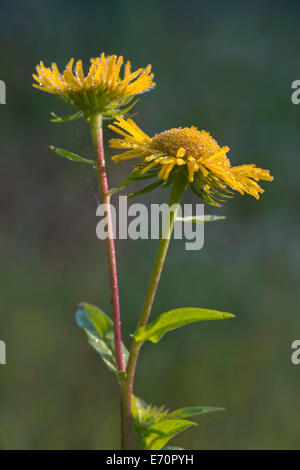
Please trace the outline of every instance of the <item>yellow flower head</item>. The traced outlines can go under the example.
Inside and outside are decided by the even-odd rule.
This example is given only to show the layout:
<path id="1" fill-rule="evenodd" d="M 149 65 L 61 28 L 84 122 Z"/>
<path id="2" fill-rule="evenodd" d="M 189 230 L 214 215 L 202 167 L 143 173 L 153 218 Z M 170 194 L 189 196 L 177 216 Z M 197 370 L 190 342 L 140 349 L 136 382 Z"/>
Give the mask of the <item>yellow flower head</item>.
<path id="1" fill-rule="evenodd" d="M 112 148 L 129 149 L 112 157 L 114 162 L 137 158 L 142 158 L 135 171 L 141 179 L 146 175 L 160 178 L 162 184 L 168 184 L 179 171 L 184 173 L 190 186 L 197 195 L 209 203 L 218 205 L 221 196 L 226 197 L 235 190 L 242 194 L 247 193 L 258 199 L 260 194 L 265 191 L 255 182 L 261 180 L 274 180 L 268 170 L 256 168 L 254 164 L 232 167 L 227 155 L 230 149 L 226 146 L 220 147 L 214 138 L 204 130 L 199 131 L 196 127 L 174 128 L 155 135 L 152 139 L 147 135 L 130 119 L 125 120 L 118 115 L 113 125 L 109 125 L 110 129 L 120 134 L 123 138 L 111 139 L 109 143 Z"/>
<path id="2" fill-rule="evenodd" d="M 103 52 L 100 57 L 92 58 L 90 67 L 87 76 L 84 75 L 82 61 L 78 60 L 74 67 L 74 60 L 72 57 L 62 74 L 54 62 L 51 67 L 45 67 L 42 61 L 36 68 L 37 74 L 33 74 L 33 77 L 37 83 L 32 84 L 36 88 L 57 95 L 73 107 L 87 113 L 95 111 L 110 116 L 122 111 L 122 113 L 126 112 L 131 106 L 127 110 L 122 109 L 137 95 L 147 91 L 154 87 L 153 76 L 150 64 L 145 69 L 141 68 L 132 73 L 130 61 L 127 61 L 124 67 L 123 78 L 120 75 L 120 71 L 123 64 L 123 56 L 117 57 L 116 55 L 106 56 Z"/>

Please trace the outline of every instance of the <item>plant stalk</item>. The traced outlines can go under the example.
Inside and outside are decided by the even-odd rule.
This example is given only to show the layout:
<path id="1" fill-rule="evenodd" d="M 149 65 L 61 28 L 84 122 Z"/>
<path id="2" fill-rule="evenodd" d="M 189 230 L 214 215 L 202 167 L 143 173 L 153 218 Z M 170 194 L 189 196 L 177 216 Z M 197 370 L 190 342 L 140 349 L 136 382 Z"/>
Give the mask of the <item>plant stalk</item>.
<path id="1" fill-rule="evenodd" d="M 112 217 L 110 207 L 110 198 L 106 170 L 103 143 L 102 114 L 96 114 L 90 118 L 91 131 L 94 147 L 99 189 L 102 203 L 106 204 L 107 230 L 108 235 L 106 239 L 107 252 L 108 256 L 110 280 L 111 296 L 113 315 L 114 341 L 117 367 L 118 370 L 124 372 L 125 370 L 122 353 L 121 325 L 120 316 L 120 312 L 116 258 L 114 238 L 113 237 L 113 230 Z"/>
<path id="2" fill-rule="evenodd" d="M 137 327 L 138 328 L 146 326 L 149 318 L 156 293 L 166 257 L 172 234 L 177 213 L 186 185 L 185 177 L 179 177 L 173 185 L 169 203 L 170 209 L 174 204 L 178 205 L 172 209 L 164 222 L 163 231 L 163 236 L 160 240 L 156 256 L 145 299 L 141 315 Z M 125 449 L 130 449 L 132 445 L 132 421 L 131 408 L 135 373 L 137 361 L 142 344 L 133 340 L 128 360 L 126 372 L 126 381 L 123 390 L 123 421 L 126 431 Z"/>
<path id="3" fill-rule="evenodd" d="M 110 198 L 107 177 L 103 144 L 102 114 L 94 114 L 90 120 L 91 133 L 94 147 L 95 159 L 100 196 L 103 204 L 106 204 L 107 232 L 106 244 L 109 268 L 111 299 L 113 314 L 113 320 L 114 340 L 116 363 L 118 371 L 126 372 L 125 370 L 122 353 L 121 323 L 120 318 L 120 311 L 118 285 L 115 245 L 113 235 L 113 226 L 110 205 Z M 124 439 L 123 410 L 124 406 L 121 399 L 121 419 L 122 423 L 121 427 L 122 439 L 122 447 Z M 122 386 L 121 379 L 119 376 L 119 382 L 121 388 Z"/>

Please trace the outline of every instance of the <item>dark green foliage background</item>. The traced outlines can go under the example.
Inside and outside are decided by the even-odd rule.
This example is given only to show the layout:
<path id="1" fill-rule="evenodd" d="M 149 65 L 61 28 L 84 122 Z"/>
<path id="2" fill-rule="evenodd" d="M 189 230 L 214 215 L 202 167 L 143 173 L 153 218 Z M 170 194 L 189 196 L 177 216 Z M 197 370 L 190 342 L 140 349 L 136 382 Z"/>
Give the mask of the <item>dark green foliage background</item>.
<path id="1" fill-rule="evenodd" d="M 206 212 L 226 216 L 226 220 L 205 225 L 205 248 L 198 252 L 184 251 L 184 242 L 173 241 L 151 318 L 164 311 L 182 306 L 208 307 L 235 313 L 239 319 L 187 326 L 168 335 L 156 345 L 145 343 L 137 372 L 136 393 L 152 404 L 166 404 L 172 409 L 193 405 L 224 406 L 228 411 L 199 417 L 199 426 L 177 437 L 177 444 L 187 448 L 216 449 L 276 449 L 299 448 L 300 406 L 299 402 L 300 368 L 291 364 L 291 342 L 300 338 L 299 305 L 299 235 L 300 107 L 291 104 L 291 82 L 300 78 L 299 36 L 300 10 L 298 2 L 258 1 L 251 2 L 197 1 L 86 1 L 21 1 L 1 2 L 0 57 L 0 78 L 7 84 L 7 104 L 1 106 L 0 208 L 1 252 L 0 275 L 0 338 L 7 342 L 7 366 L 0 366 L 0 447 L 4 449 L 95 448 L 116 448 L 119 444 L 119 404 L 116 384 L 75 323 L 74 314 L 79 300 L 97 304 L 110 314 L 110 305 L 104 246 L 95 236 L 97 204 L 91 186 L 96 187 L 93 170 L 64 160 L 48 151 L 48 144 L 66 148 L 88 158 L 92 156 L 88 128 L 84 122 L 56 125 L 49 123 L 49 111 L 67 115 L 68 109 L 54 97 L 34 90 L 31 86 L 31 73 L 40 58 L 47 64 L 54 60 L 62 68 L 71 56 L 87 60 L 101 52 L 122 54 L 131 60 L 135 68 L 152 63 L 157 83 L 156 90 L 143 96 L 136 108 L 136 120 L 150 135 L 167 128 L 194 124 L 211 132 L 221 145 L 229 145 L 233 164 L 253 162 L 272 171 L 276 181 L 264 184 L 266 192 L 260 200 L 238 196 L 219 209 L 206 207 Z M 143 300 L 157 241 L 118 241 L 120 289 L 125 342 L 134 329 Z M 111 165 L 111 186 L 117 185 L 129 172 L 129 164 Z M 167 200 L 167 193 L 158 191 L 135 200 L 148 203 Z M 184 202 L 198 202 L 192 194 L 186 194 Z M 105 141 L 113 134 L 105 129 Z"/>

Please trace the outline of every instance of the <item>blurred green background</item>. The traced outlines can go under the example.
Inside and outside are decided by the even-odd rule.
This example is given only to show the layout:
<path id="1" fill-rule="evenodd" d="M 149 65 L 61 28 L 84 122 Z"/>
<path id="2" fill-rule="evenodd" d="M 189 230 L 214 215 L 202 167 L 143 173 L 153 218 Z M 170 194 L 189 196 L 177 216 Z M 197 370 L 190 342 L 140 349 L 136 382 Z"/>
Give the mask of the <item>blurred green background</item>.
<path id="1" fill-rule="evenodd" d="M 156 345 L 144 345 L 137 371 L 135 392 L 145 400 L 172 409 L 190 405 L 223 406 L 227 411 L 198 417 L 199 426 L 185 432 L 172 442 L 190 449 L 299 449 L 300 404 L 299 400 L 300 368 L 291 363 L 291 342 L 300 337 L 299 298 L 300 107 L 291 103 L 291 82 L 300 78 L 299 42 L 300 2 L 256 1 L 249 2 L 219 1 L 87 1 L 63 0 L 14 2 L 1 2 L 0 77 L 7 85 L 7 104 L 1 106 L 0 210 L 1 250 L 0 277 L 0 337 L 7 344 L 7 365 L 0 367 L 0 448 L 5 449 L 113 449 L 119 446 L 119 401 L 115 379 L 108 373 L 95 352 L 87 345 L 84 333 L 75 325 L 74 314 L 77 303 L 82 300 L 97 304 L 110 314 L 110 299 L 104 245 L 95 236 L 97 198 L 94 171 L 64 160 L 48 152 L 48 144 L 64 147 L 90 158 L 92 153 L 88 126 L 82 121 L 65 124 L 49 123 L 49 111 L 67 115 L 70 111 L 55 97 L 33 89 L 31 75 L 40 58 L 47 64 L 55 60 L 62 69 L 71 56 L 86 61 L 102 52 L 120 54 L 131 60 L 134 68 L 152 63 L 157 87 L 143 96 L 136 108 L 136 121 L 150 135 L 167 128 L 194 124 L 211 132 L 221 145 L 229 145 L 232 164 L 252 162 L 271 171 L 276 181 L 262 184 L 266 191 L 259 201 L 238 195 L 221 208 L 205 207 L 206 213 L 226 215 L 227 220 L 205 225 L 205 248 L 197 252 L 184 250 L 184 240 L 172 243 L 153 311 L 153 318 L 167 309 L 183 306 L 208 307 L 236 313 L 239 319 L 233 321 L 204 323 L 177 330 Z M 117 245 L 124 338 L 129 345 L 129 334 L 134 330 L 145 292 L 157 242 L 122 240 Z M 115 187 L 129 173 L 129 165 L 110 166 L 110 184 Z M 148 203 L 168 200 L 168 193 L 157 191 L 135 201 Z M 190 194 L 186 194 L 184 202 L 200 202 Z M 105 129 L 105 141 L 113 134 Z"/>

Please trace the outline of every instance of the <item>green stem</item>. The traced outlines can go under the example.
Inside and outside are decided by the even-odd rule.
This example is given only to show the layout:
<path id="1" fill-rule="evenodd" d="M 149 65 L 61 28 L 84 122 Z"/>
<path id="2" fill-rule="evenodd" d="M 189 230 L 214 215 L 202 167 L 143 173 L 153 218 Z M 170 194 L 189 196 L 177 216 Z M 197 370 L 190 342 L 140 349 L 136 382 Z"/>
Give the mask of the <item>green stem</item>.
<path id="1" fill-rule="evenodd" d="M 178 174 L 178 178 L 173 185 L 169 203 L 170 209 L 174 204 L 178 205 L 170 210 L 170 214 L 164 222 L 163 231 L 163 236 L 160 240 L 156 256 L 152 273 L 150 279 L 147 292 L 142 311 L 137 327 L 146 326 L 149 318 L 166 257 L 179 205 L 186 187 L 186 179 Z M 133 389 L 134 379 L 137 361 L 142 343 L 138 343 L 133 340 L 128 360 L 126 372 L 126 381 L 123 388 L 123 420 L 126 438 L 125 443 L 125 449 L 130 449 L 132 445 L 132 423 L 131 408 Z"/>

